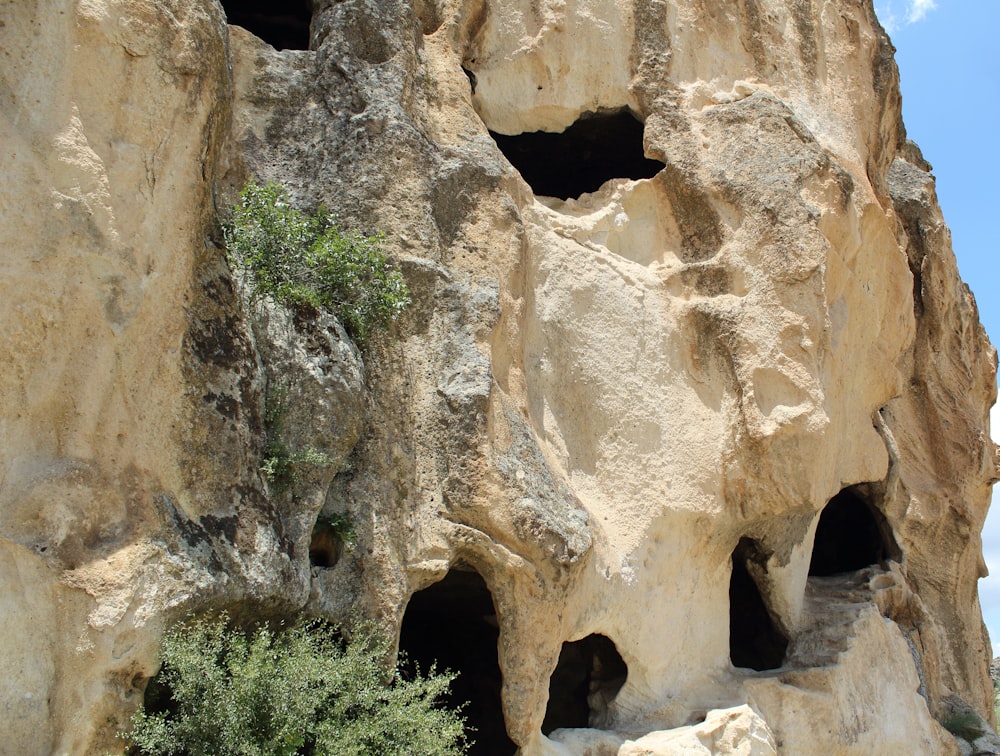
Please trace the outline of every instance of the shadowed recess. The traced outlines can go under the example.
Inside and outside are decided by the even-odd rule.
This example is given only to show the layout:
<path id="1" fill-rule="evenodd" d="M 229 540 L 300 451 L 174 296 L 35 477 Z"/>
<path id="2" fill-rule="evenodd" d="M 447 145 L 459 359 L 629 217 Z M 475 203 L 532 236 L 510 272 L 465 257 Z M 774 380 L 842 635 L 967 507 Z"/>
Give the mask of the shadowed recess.
<path id="1" fill-rule="evenodd" d="M 326 568 L 333 567 L 339 559 L 342 548 L 342 541 L 329 529 L 314 529 L 309 548 L 309 557 L 310 565 Z"/>
<path id="2" fill-rule="evenodd" d="M 729 592 L 730 604 L 730 658 L 733 666 L 761 671 L 779 668 L 783 664 L 789 640 L 771 616 L 763 596 L 751 572 L 751 562 L 758 567 L 758 572 L 763 569 L 766 559 L 758 544 L 750 538 L 742 538 L 732 554 L 732 572 Z"/>
<path id="3" fill-rule="evenodd" d="M 490 132 L 502 152 L 530 186 L 535 195 L 555 197 L 562 199 L 577 198 L 582 194 L 596 191 L 607 181 L 616 178 L 636 179 L 651 178 L 664 167 L 663 163 L 645 157 L 643 151 L 643 124 L 626 109 L 610 113 L 586 114 L 561 133 L 532 132 L 511 136 Z"/>
<path id="4" fill-rule="evenodd" d="M 310 25 L 312 14 L 311 0 L 223 0 L 222 4 L 229 24 L 241 26 L 279 50 L 293 49 L 302 50 L 309 50 L 310 32 Z"/>
<path id="5" fill-rule="evenodd" d="M 546 735 L 559 728 L 584 728 L 605 724 L 607 708 L 617 695 L 627 678 L 627 666 L 612 641 L 604 635 L 593 634 L 581 640 L 563 644 L 557 665 L 550 679 L 549 698 L 541 731 Z"/>
<path id="6" fill-rule="evenodd" d="M 436 662 L 438 668 L 458 672 L 446 704 L 453 707 L 468 702 L 462 710 L 472 731 L 468 735 L 475 743 L 468 752 L 474 756 L 512 756 L 517 746 L 508 738 L 503 716 L 501 698 L 502 676 L 499 666 L 497 646 L 499 634 L 496 613 L 488 587 L 480 575 L 468 567 L 456 566 L 439 582 L 413 595 L 407 607 L 401 628 L 400 651 L 405 655 L 403 669 L 412 671 L 415 665 L 425 672 Z"/>
<path id="7" fill-rule="evenodd" d="M 856 486 L 843 490 L 831 499 L 822 512 L 817 528 L 809 570 L 809 576 L 828 576 L 856 570 L 879 563 L 888 558 L 895 556 L 898 552 L 890 527 L 882 514 Z"/>

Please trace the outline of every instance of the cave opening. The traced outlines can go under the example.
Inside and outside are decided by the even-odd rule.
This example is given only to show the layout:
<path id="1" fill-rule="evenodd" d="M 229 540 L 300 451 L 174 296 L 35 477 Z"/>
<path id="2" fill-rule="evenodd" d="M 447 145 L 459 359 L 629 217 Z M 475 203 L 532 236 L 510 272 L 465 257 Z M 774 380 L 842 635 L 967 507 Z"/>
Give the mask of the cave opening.
<path id="1" fill-rule="evenodd" d="M 311 538 L 308 552 L 310 565 L 325 568 L 334 567 L 339 558 L 342 548 L 342 542 L 330 528 L 314 528 Z"/>
<path id="2" fill-rule="evenodd" d="M 584 728 L 606 724 L 605 720 L 608 707 L 623 686 L 627 677 L 627 666 L 612 641 L 604 635 L 593 634 L 583 639 L 563 644 L 557 664 L 550 679 L 548 704 L 542 726 L 542 733 L 547 735 L 559 728 Z"/>
<path id="3" fill-rule="evenodd" d="M 562 133 L 529 132 L 511 136 L 489 132 L 502 152 L 529 185 L 535 195 L 554 197 L 565 200 L 598 190 L 609 179 L 624 178 L 635 180 L 652 177 L 664 167 L 664 163 L 645 157 L 643 150 L 643 123 L 626 109 L 612 112 L 586 113 Z"/>
<path id="4" fill-rule="evenodd" d="M 872 503 L 862 487 L 850 487 L 841 491 L 829 501 L 822 513 L 817 527 L 809 571 L 809 576 L 829 576 L 853 571 L 882 562 L 898 553 L 889 525 L 884 516 Z"/>
<path id="5" fill-rule="evenodd" d="M 312 8 L 311 0 L 221 0 L 229 24 L 241 26 L 266 42 L 278 50 L 305 50 L 309 49 Z"/>
<path id="6" fill-rule="evenodd" d="M 776 669 L 783 665 L 789 642 L 788 638 L 770 612 L 753 573 L 763 574 L 767 559 L 758 542 L 748 538 L 741 538 L 732 555 L 732 568 L 729 592 L 730 604 L 730 659 L 733 666 L 761 671 Z"/>
<path id="7" fill-rule="evenodd" d="M 464 703 L 469 739 L 475 742 L 468 752 L 474 756 L 511 756 L 518 748 L 507 736 L 501 701 L 502 677 L 498 659 L 499 632 L 496 613 L 491 594 L 483 578 L 472 568 L 458 564 L 450 570 L 444 579 L 412 595 L 404 615 L 399 644 L 405 673 L 412 673 L 416 666 L 425 673 L 435 662 L 439 670 L 447 669 L 459 673 L 444 704 L 454 708 Z"/>

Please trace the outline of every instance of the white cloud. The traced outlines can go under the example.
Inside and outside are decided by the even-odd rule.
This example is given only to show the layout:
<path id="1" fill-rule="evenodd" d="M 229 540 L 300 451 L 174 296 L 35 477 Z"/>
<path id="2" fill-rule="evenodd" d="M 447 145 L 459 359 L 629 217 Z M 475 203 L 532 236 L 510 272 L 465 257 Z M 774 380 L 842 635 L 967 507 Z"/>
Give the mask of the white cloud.
<path id="1" fill-rule="evenodd" d="M 937 5 L 935 0 L 884 0 L 876 4 L 876 13 L 887 32 L 892 34 L 900 30 L 903 26 L 919 22 L 924 19 L 929 12 L 936 9 Z"/>
<path id="2" fill-rule="evenodd" d="M 915 23 L 923 19 L 929 11 L 936 9 L 936 3 L 932 0 L 911 0 L 907 18 L 907 23 Z"/>
<path id="3" fill-rule="evenodd" d="M 898 18 L 893 8 L 893 4 L 890 2 L 876 5 L 876 14 L 885 29 L 890 35 L 896 32 L 899 27 Z"/>

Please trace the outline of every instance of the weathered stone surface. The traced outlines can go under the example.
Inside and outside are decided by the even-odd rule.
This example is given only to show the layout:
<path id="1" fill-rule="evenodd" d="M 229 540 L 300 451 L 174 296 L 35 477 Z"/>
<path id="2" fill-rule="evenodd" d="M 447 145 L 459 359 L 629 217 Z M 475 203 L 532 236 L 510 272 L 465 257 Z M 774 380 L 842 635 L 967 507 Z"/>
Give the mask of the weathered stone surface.
<path id="1" fill-rule="evenodd" d="M 269 505 L 258 469 L 262 441 L 263 377 L 217 239 L 213 193 L 232 96 L 224 16 L 217 3 L 171 2 L 6 3 L 0 26 L 4 59 L 0 81 L 4 184 L 0 228 L 5 247 L 0 278 L 3 343 L 0 491 L 0 548 L 3 552 L 4 684 L 0 705 L 5 753 L 100 753 L 121 747 L 114 736 L 156 666 L 156 648 L 163 625 L 193 610 L 229 606 L 233 612 L 286 611 L 302 605 L 308 594 L 308 560 L 287 515 Z M 345 412 L 341 425 L 360 422 Z"/>
<path id="2" fill-rule="evenodd" d="M 704 722 L 664 732 L 652 733 L 634 741 L 627 741 L 618 752 L 620 756 L 652 756 L 672 754 L 738 754 L 742 756 L 770 756 L 777 753 L 773 736 L 765 721 L 749 707 L 745 705 L 726 710 L 718 710 L 709 712 Z"/>
<path id="3" fill-rule="evenodd" d="M 709 711 L 700 723 L 647 734 L 634 740 L 606 731 L 582 729 L 558 730 L 553 733 L 546 749 L 546 753 L 580 756 L 664 756 L 707 754 L 738 754 L 742 756 L 770 756 L 777 753 L 773 736 L 765 720 L 749 706 L 743 705 L 729 709 Z"/>
<path id="4" fill-rule="evenodd" d="M 0 314 L 0 583 L 3 746 L 13 753 L 100 753 L 121 747 L 113 735 L 139 701 L 163 627 L 187 612 L 222 607 L 251 616 L 306 611 L 340 620 L 367 613 L 397 635 L 410 597 L 457 567 L 479 571 L 493 596 L 506 730 L 523 753 L 607 753 L 949 753 L 959 747 L 939 724 L 957 701 L 989 715 L 988 647 L 975 588 L 983 569 L 979 536 L 997 466 L 986 414 L 995 397 L 996 357 L 959 278 L 927 165 L 903 132 L 893 51 L 867 0 L 669 0 L 315 2 L 310 50 L 277 50 L 226 20 L 217 0 L 54 0 L 3 4 L 0 28 L 1 239 Z M 249 307 L 226 266 L 217 224 L 246 178 L 286 183 L 296 204 L 331 207 L 345 226 L 384 231 L 415 296 L 407 314 L 362 358 L 331 318 L 305 322 L 269 303 Z M 489 135 L 566 129 L 581 115 L 625 107 L 644 122 L 643 150 L 665 166 L 653 179 L 617 178 L 573 200 L 536 197 Z M 592 688 L 590 724 L 542 731 L 551 678 L 564 644 L 597 634 L 611 640 L 629 670 L 621 687 Z M 872 510 L 880 546 L 849 576 L 809 575 L 814 540 L 831 549 L 819 513 L 840 491 Z M 277 495 L 261 476 L 269 388 L 287 381 L 289 445 L 321 449 L 338 463 L 310 477 L 296 496 Z M 309 565 L 311 527 L 320 510 L 350 515 L 358 542 L 328 565 Z M 788 644 L 778 669 L 733 666 L 731 643 L 754 620 L 744 654 L 770 631 Z M 758 597 L 747 603 L 730 582 L 741 569 Z"/>

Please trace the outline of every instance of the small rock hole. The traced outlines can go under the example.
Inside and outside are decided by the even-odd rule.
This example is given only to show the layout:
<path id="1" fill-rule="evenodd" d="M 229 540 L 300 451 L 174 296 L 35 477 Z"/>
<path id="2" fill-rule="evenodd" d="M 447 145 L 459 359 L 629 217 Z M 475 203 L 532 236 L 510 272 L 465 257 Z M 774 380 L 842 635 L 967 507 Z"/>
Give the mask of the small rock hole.
<path id="1" fill-rule="evenodd" d="M 733 666 L 761 671 L 779 668 L 783 664 L 789 640 L 772 616 L 752 572 L 762 574 L 767 560 L 757 541 L 743 537 L 732 554 L 732 572 L 729 592 L 730 604 L 730 659 Z"/>
<path id="2" fill-rule="evenodd" d="M 828 576 L 853 571 L 879 563 L 899 553 L 885 516 L 871 503 L 871 497 L 865 494 L 865 487 L 858 486 L 845 489 L 832 498 L 823 510 L 817 527 L 809 571 L 809 576 Z"/>
<path id="3" fill-rule="evenodd" d="M 241 26 L 271 45 L 278 50 L 309 50 L 312 11 L 311 0 L 290 0 L 286 2 L 277 0 L 223 0 L 222 4 L 229 24 Z"/>
<path id="4" fill-rule="evenodd" d="M 628 109 L 608 113 L 586 114 L 561 133 L 531 132 L 511 136 L 490 132 L 502 152 L 538 196 L 556 197 L 564 200 L 597 190 L 607 181 L 616 178 L 638 179 L 651 178 L 664 167 L 664 163 L 644 157 L 643 148 L 643 124 Z"/>
<path id="5" fill-rule="evenodd" d="M 581 640 L 563 644 L 557 665 L 550 679 L 549 699 L 541 731 L 546 735 L 559 728 L 584 728 L 606 724 L 608 707 L 618 694 L 627 677 L 627 667 L 613 642 L 604 635 L 593 634 Z"/>
<path id="6" fill-rule="evenodd" d="M 329 529 L 318 529 L 313 532 L 309 548 L 310 565 L 326 568 L 333 567 L 338 560 L 342 549 L 342 540 Z"/>
<path id="7" fill-rule="evenodd" d="M 484 580 L 476 571 L 457 565 L 439 582 L 412 595 L 405 613 L 400 634 L 400 650 L 404 657 L 403 671 L 417 665 L 423 672 L 436 662 L 438 669 L 447 669 L 460 673 L 452 685 L 446 705 L 455 706 L 469 702 L 463 710 L 467 717 L 467 724 L 475 730 L 468 734 L 475 743 L 468 752 L 473 756 L 511 756 L 517 748 L 507 735 L 501 700 L 502 678 L 498 660 L 498 631 L 497 617 L 490 592 Z"/>

